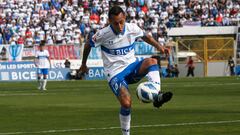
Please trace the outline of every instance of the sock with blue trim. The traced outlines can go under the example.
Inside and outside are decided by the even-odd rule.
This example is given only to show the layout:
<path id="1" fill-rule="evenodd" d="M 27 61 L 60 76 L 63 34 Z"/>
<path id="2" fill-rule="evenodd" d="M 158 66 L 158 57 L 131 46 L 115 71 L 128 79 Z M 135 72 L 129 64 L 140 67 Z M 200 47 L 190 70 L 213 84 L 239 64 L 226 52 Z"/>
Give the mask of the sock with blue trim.
<path id="1" fill-rule="evenodd" d="M 159 90 L 161 90 L 160 85 L 161 83 L 159 71 L 159 65 L 150 65 L 152 66 L 148 67 L 148 72 L 147 77 L 148 81 L 153 82 L 159 84 Z"/>
<path id="2" fill-rule="evenodd" d="M 41 77 L 38 77 L 37 81 L 38 83 L 38 89 L 40 90 L 42 87 L 42 82 Z"/>
<path id="3" fill-rule="evenodd" d="M 121 107 L 120 113 L 119 116 L 121 126 L 122 134 L 123 135 L 130 135 L 130 123 L 131 119 L 130 108 L 129 109 Z"/>
<path id="4" fill-rule="evenodd" d="M 48 79 L 44 79 L 42 83 L 42 89 L 45 90 L 46 90 L 47 80 Z"/>

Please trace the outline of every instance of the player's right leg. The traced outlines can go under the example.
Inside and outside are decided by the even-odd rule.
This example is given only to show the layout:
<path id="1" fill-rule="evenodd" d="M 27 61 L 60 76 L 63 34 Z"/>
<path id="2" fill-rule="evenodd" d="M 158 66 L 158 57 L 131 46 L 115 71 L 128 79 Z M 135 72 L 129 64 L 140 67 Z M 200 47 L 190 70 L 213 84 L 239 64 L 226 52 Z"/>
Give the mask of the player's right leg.
<path id="1" fill-rule="evenodd" d="M 154 97 L 153 105 L 158 108 L 171 99 L 173 94 L 170 92 L 161 92 L 161 90 L 160 85 L 161 85 L 160 81 L 159 66 L 156 59 L 154 58 L 147 58 L 145 59 L 144 59 L 140 66 L 138 70 L 138 73 L 136 74 L 140 75 L 147 74 L 148 78 L 148 81 L 153 82 L 159 84 L 159 90 L 160 90 L 158 95 L 156 96 L 158 97 Z"/>
<path id="2" fill-rule="evenodd" d="M 42 74 L 42 70 L 38 68 L 37 71 L 37 76 L 38 88 L 37 86 L 38 90 L 40 90 L 42 89 L 42 79 L 41 81 Z"/>
<path id="3" fill-rule="evenodd" d="M 110 80 L 109 85 L 113 92 L 117 98 L 120 104 L 121 105 L 120 110 L 119 116 L 120 122 L 122 133 L 122 135 L 130 135 L 130 130 L 131 112 L 131 97 L 129 92 L 127 83 L 120 77 L 116 76 Z"/>
<path id="4" fill-rule="evenodd" d="M 42 89 L 43 90 L 48 90 L 46 89 L 47 81 L 48 69 L 42 69 L 43 75 Z"/>

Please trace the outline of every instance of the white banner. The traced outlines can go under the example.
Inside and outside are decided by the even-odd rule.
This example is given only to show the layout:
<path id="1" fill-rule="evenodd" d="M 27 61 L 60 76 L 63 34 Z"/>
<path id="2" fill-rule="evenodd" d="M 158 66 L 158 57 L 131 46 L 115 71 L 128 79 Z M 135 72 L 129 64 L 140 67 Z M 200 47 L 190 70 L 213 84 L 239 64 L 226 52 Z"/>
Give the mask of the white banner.
<path id="1" fill-rule="evenodd" d="M 7 57 L 9 61 L 21 61 L 22 59 L 22 54 L 24 46 L 25 45 L 17 45 L 13 44 L 15 45 L 1 45 L 0 50 L 1 53 L 2 51 L 2 49 L 5 48 L 6 50 L 6 57 Z"/>
<path id="2" fill-rule="evenodd" d="M 90 67 L 103 67 L 103 63 L 102 59 L 98 59 L 94 60 L 90 59 L 88 60 L 87 61 L 87 66 Z M 64 62 L 66 61 L 64 60 L 51 60 L 52 69 L 53 68 L 65 68 Z M 70 69 L 79 69 L 81 65 L 81 60 L 69 60 L 71 64 L 70 67 Z"/>
<path id="3" fill-rule="evenodd" d="M 33 48 L 23 48 L 22 57 L 34 57 L 35 55 L 35 49 Z"/>

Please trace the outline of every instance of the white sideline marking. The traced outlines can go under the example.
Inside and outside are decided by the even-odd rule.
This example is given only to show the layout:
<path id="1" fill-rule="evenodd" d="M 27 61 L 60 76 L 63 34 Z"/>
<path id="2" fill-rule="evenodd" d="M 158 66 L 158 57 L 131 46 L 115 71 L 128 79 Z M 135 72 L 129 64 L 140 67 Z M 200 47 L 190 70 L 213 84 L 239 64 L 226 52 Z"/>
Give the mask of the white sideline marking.
<path id="1" fill-rule="evenodd" d="M 101 130 L 105 130 L 120 129 L 120 127 L 104 127 L 102 128 L 87 128 L 73 129 L 57 130 L 51 130 L 41 131 L 25 132 L 12 132 L 0 133 L 0 135 L 11 135 L 28 134 L 35 134 L 52 133 L 58 133 L 69 132 L 86 131 Z M 235 123 L 239 123 L 240 121 L 240 120 L 232 120 L 230 121 L 215 121 L 199 122 L 182 123 L 168 124 L 164 124 L 148 125 L 141 125 L 131 126 L 131 128 L 141 128 L 158 127 L 163 127 L 180 126 L 197 125 L 203 125 L 218 124 Z"/>
<path id="2" fill-rule="evenodd" d="M 209 87 L 216 86 L 220 86 L 225 85 L 223 86 L 230 85 L 240 85 L 240 83 L 225 83 L 221 84 L 217 83 L 208 84 L 204 83 L 206 84 L 201 84 L 197 83 L 195 84 L 191 83 L 193 84 L 184 84 L 180 86 L 183 87 L 194 87 L 192 86 L 197 87 L 204 87 L 202 86 Z M 160 85 L 165 86 L 166 86 L 166 87 L 171 85 L 175 85 L 179 83 L 163 83 Z"/>
<path id="3" fill-rule="evenodd" d="M 37 95 L 43 96 L 41 95 L 58 94 L 56 93 L 15 93 L 18 92 L 27 92 L 25 91 L 15 91 L 14 90 L 15 94 L 10 93 L 0 93 L 0 97 L 9 96 L 39 96 Z M 192 84 L 184 84 L 180 86 L 183 87 L 194 87 L 192 86 L 196 87 L 209 86 L 220 86 L 225 85 L 223 86 L 230 85 L 240 85 L 240 83 L 222 83 L 224 84 L 216 83 L 209 84 L 203 83 L 204 84 L 195 83 L 197 84 L 190 83 Z M 165 86 L 166 86 L 179 84 L 181 83 L 163 83 L 160 85 Z M 96 85 L 96 87 L 99 86 L 103 86 L 101 85 Z M 76 92 L 78 91 L 74 91 L 72 92 Z M 1 89 L 0 91 L 1 92 Z"/>
<path id="4" fill-rule="evenodd" d="M 0 97 L 9 96 L 39 96 L 40 94 L 40 96 L 44 95 L 48 95 L 45 93 L 19 93 L 15 94 L 0 94 Z"/>

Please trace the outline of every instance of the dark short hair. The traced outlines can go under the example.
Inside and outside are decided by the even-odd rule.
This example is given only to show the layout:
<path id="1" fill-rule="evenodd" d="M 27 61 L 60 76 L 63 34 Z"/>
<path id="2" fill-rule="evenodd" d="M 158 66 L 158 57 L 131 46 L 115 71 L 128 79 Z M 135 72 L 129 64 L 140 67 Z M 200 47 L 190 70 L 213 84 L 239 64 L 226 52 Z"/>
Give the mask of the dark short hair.
<path id="1" fill-rule="evenodd" d="M 45 40 L 44 40 L 40 42 L 40 46 L 45 46 Z"/>
<path id="2" fill-rule="evenodd" d="M 109 20 L 112 16 L 113 15 L 117 16 L 118 15 L 121 13 L 125 14 L 125 13 L 121 7 L 119 6 L 113 6 L 110 10 L 108 14 L 108 16 Z"/>

